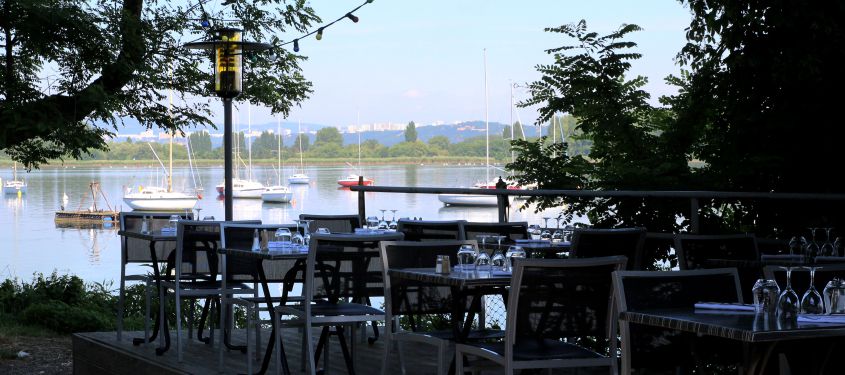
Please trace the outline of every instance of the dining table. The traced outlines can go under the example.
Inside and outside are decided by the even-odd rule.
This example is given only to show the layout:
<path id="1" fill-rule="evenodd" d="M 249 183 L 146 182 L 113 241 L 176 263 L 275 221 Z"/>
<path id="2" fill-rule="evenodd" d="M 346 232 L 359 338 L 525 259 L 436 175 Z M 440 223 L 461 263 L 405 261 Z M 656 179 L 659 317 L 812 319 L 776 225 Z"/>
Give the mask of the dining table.
<path id="1" fill-rule="evenodd" d="M 836 373 L 824 370 L 835 363 L 831 363 L 831 354 L 837 346 L 841 349 L 845 339 L 845 320 L 826 322 L 821 318 L 811 320 L 802 318 L 783 321 L 774 316 L 770 316 L 749 311 L 698 309 L 688 308 L 654 309 L 638 311 L 627 311 L 619 313 L 619 319 L 628 323 L 692 333 L 697 337 L 708 336 L 743 342 L 744 351 L 742 367 L 744 373 L 749 375 L 771 373 L 773 369 L 767 369 L 770 358 L 780 348 L 783 354 L 803 348 L 814 348 L 823 359 L 812 364 L 819 370 L 808 371 L 803 365 L 801 370 L 792 373 Z"/>
<path id="2" fill-rule="evenodd" d="M 153 272 L 153 278 L 156 286 L 156 290 L 160 290 L 162 280 L 160 272 L 160 266 L 156 246 L 159 243 L 165 243 L 165 248 L 173 247 L 173 249 L 164 252 L 167 254 L 175 250 L 176 242 L 177 238 L 175 230 L 159 230 L 144 232 L 128 231 L 120 230 L 117 235 L 129 238 L 134 238 L 139 240 L 148 242 L 149 246 L 151 265 Z M 164 331 L 161 337 L 163 340 L 155 352 L 160 355 L 168 350 L 170 343 L 170 338 L 167 329 L 161 330 L 162 324 L 166 325 L 159 311 L 156 316 L 152 333 L 148 338 L 133 338 L 133 344 L 137 345 L 154 342 L 157 338 L 160 331 Z"/>
<path id="3" fill-rule="evenodd" d="M 388 270 L 388 274 L 392 277 L 425 284 L 449 287 L 453 298 L 452 309 L 450 316 L 450 324 L 452 328 L 454 338 L 456 342 L 466 342 L 472 329 L 475 318 L 479 315 L 479 319 L 483 325 L 482 301 L 485 296 L 492 295 L 502 296 L 503 301 L 507 301 L 507 288 L 511 283 L 511 272 L 499 270 L 458 270 L 453 268 L 448 272 L 436 272 L 436 268 L 401 268 Z M 450 368 L 449 373 L 454 375 L 455 363 L 453 358 Z"/>
<path id="4" fill-rule="evenodd" d="M 221 276 L 224 281 L 223 289 L 227 280 L 226 257 L 238 258 L 242 261 L 251 263 L 255 267 L 256 281 L 260 286 L 267 309 L 272 312 L 274 308 L 274 302 L 283 305 L 287 303 L 289 299 L 286 292 L 276 301 L 272 297 L 267 276 L 265 272 L 265 262 L 281 261 L 294 261 L 292 267 L 285 271 L 285 276 L 281 281 L 283 285 L 283 290 L 291 290 L 294 283 L 301 282 L 301 279 L 297 279 L 296 274 L 302 270 L 303 274 L 308 253 L 308 247 L 292 247 L 288 247 L 271 249 L 269 248 L 258 251 L 241 249 L 223 248 L 218 250 L 222 258 Z M 261 367 L 255 374 L 266 374 L 274 348 L 277 328 L 277 323 L 274 319 L 271 324 L 271 330 L 265 352 L 261 362 Z M 282 346 L 280 361 L 282 365 L 282 372 L 286 375 L 290 374 L 290 369 Z M 221 344 L 226 338 L 226 329 L 221 327 L 220 332 Z M 220 345 L 221 360 L 224 346 Z M 284 345 L 279 341 L 280 346 Z"/>

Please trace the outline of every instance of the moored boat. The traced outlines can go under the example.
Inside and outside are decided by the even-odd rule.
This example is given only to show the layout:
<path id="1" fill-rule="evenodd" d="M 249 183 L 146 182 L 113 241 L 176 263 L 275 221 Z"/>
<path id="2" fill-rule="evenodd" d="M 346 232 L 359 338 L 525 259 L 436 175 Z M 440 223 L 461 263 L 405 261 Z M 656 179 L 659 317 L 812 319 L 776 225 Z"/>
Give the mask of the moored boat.
<path id="1" fill-rule="evenodd" d="M 289 203 L 292 199 L 293 194 L 291 190 L 285 186 L 278 185 L 265 188 L 264 192 L 262 192 L 261 197 L 262 201 L 266 202 L 275 203 Z"/>
<path id="2" fill-rule="evenodd" d="M 70 210 L 65 207 L 68 200 L 67 194 L 63 194 L 62 205 L 60 210 L 56 211 L 54 220 L 58 223 L 67 223 L 71 225 L 74 223 L 99 224 L 112 224 L 118 221 L 119 212 L 114 210 L 108 203 L 106 198 L 107 209 L 101 209 L 97 207 L 98 195 L 105 197 L 98 182 L 91 182 L 89 186 L 91 194 L 92 204 L 90 207 L 83 209 L 82 207 L 86 199 L 86 195 L 81 199 L 77 210 Z"/>
<path id="3" fill-rule="evenodd" d="M 192 209 L 197 205 L 198 196 L 180 192 L 175 192 L 159 187 L 144 187 L 137 193 L 125 194 L 123 199 L 126 204 L 134 210 L 149 211 L 155 210 L 168 211 L 181 211 Z"/>
<path id="4" fill-rule="evenodd" d="M 341 177 L 337 182 L 340 186 L 347 187 L 355 186 L 359 184 L 359 175 L 353 174 L 345 177 Z M 372 178 L 364 177 L 362 182 L 364 186 L 369 186 L 374 184 L 374 180 Z"/>
<path id="5" fill-rule="evenodd" d="M 292 175 L 287 178 L 289 184 L 309 184 L 310 182 L 310 177 L 307 175 L 302 173 L 298 173 Z"/>
<path id="6" fill-rule="evenodd" d="M 15 161 L 13 171 L 13 176 L 12 180 L 7 180 L 3 185 L 3 194 L 25 194 L 27 190 L 27 186 L 26 182 L 17 179 L 17 170 L 16 163 Z"/>

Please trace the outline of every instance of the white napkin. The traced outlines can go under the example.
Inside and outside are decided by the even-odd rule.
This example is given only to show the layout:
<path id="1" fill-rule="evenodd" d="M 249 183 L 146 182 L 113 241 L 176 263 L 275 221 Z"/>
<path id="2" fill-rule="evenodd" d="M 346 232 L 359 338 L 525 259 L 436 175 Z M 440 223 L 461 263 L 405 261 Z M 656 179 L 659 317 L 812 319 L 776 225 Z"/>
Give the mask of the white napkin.
<path id="1" fill-rule="evenodd" d="M 695 309 L 717 310 L 740 311 L 755 311 L 755 307 L 752 305 L 736 303 L 730 303 L 708 302 L 699 302 L 694 305 Z"/>
<path id="2" fill-rule="evenodd" d="M 493 270 L 491 272 L 491 276 L 512 276 L 512 272 L 511 271 Z"/>
<path id="3" fill-rule="evenodd" d="M 799 314 L 797 321 L 804 323 L 828 323 L 845 324 L 845 315 L 841 314 L 823 315 L 825 314 Z"/>

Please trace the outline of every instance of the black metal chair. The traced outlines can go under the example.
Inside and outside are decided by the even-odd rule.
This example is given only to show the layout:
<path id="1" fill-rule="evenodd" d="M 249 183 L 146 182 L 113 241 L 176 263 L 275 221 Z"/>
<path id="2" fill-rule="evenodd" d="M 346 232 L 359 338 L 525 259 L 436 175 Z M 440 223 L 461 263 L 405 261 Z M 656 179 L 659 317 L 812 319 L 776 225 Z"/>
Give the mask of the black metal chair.
<path id="1" fill-rule="evenodd" d="M 215 301 L 219 304 L 219 296 L 234 294 L 255 294 L 255 290 L 242 283 L 230 283 L 224 291 L 222 287 L 222 283 L 219 279 L 219 256 L 217 252 L 221 239 L 221 221 L 179 221 L 177 225 L 176 239 L 176 250 L 168 257 L 167 270 L 161 284 L 160 297 L 160 306 L 161 326 L 166 327 L 164 310 L 167 290 L 173 290 L 175 303 L 177 360 L 181 362 L 183 357 L 182 349 L 182 330 L 181 307 L 182 299 L 205 299 L 197 335 L 198 339 L 211 344 L 213 335 L 213 325 L 209 319 L 210 334 L 208 338 L 202 338 L 202 331 L 205 320 L 209 315 Z M 243 221 L 242 223 L 260 224 L 260 221 Z"/>
<path id="2" fill-rule="evenodd" d="M 397 231 L 403 233 L 405 241 L 421 241 L 444 240 L 465 240 L 462 227 L 465 222 L 464 220 L 432 221 L 422 220 L 399 219 L 397 226 Z"/>
<path id="3" fill-rule="evenodd" d="M 742 293 L 737 272 L 733 267 L 722 269 L 706 269 L 686 271 L 620 271 L 614 273 L 615 298 L 619 312 L 672 308 L 691 308 L 698 302 L 712 302 L 735 303 L 742 301 Z M 690 335 L 666 329 L 643 326 L 620 321 L 620 330 L 622 341 L 622 374 L 630 374 L 634 371 L 649 374 L 661 370 L 671 373 L 679 373 L 679 369 L 688 369 L 695 364 L 694 353 L 709 347 L 715 352 L 727 356 L 729 362 L 739 361 L 729 355 L 743 351 L 737 343 L 703 337 L 697 338 L 698 345 L 693 345 L 694 341 Z"/>
<path id="4" fill-rule="evenodd" d="M 476 241 L 443 240 L 445 241 L 381 241 L 381 256 L 384 272 L 385 315 L 386 319 L 385 338 L 385 350 L 382 365 L 382 374 L 386 374 L 390 352 L 397 343 L 401 370 L 405 373 L 401 342 L 420 343 L 436 346 L 437 352 L 437 361 L 436 374 L 441 375 L 447 374 L 449 361 L 453 352 L 449 350 L 454 343 L 454 333 L 450 327 L 430 327 L 426 324 L 433 316 L 435 323 L 437 317 L 450 314 L 455 302 L 452 297 L 451 288 L 447 287 L 414 282 L 408 280 L 390 277 L 388 270 L 406 268 L 431 268 L 435 263 L 438 255 L 448 255 L 453 264 L 457 264 L 456 254 L 461 245 L 468 244 L 477 246 Z M 480 328 L 472 330 L 469 337 L 472 340 L 499 338 L 503 337 L 503 331 Z M 400 317 L 404 317 L 411 330 L 403 330 L 399 323 Z"/>
<path id="5" fill-rule="evenodd" d="M 569 255 L 573 258 L 586 258 L 612 256 L 624 256 L 628 259 L 627 270 L 643 270 L 643 247 L 647 233 L 646 228 L 640 227 L 633 228 L 615 228 L 611 229 L 579 228 L 574 229 L 572 237 Z"/>
<path id="6" fill-rule="evenodd" d="M 744 303 L 751 303 L 751 296 L 750 292 L 756 280 L 762 277 L 762 268 L 759 262 L 760 256 L 757 244 L 757 238 L 752 234 L 705 235 L 687 234 L 676 234 L 674 241 L 674 246 L 678 259 L 679 269 L 685 270 L 732 267 L 737 269 L 742 290 L 746 291 Z"/>
<path id="7" fill-rule="evenodd" d="M 607 367 L 612 375 L 617 369 L 616 346 L 616 320 L 612 311 L 612 272 L 624 269 L 627 259 L 623 256 L 586 259 L 516 259 L 508 298 L 505 340 L 501 342 L 472 344 L 462 343 L 456 345 L 457 374 L 464 374 L 464 355 L 470 355 L 493 362 L 505 368 L 505 374 L 514 374 L 516 370 L 535 368 L 564 368 Z M 576 340 L 590 337 L 596 338 L 596 348 L 587 348 Z M 605 354 L 595 350 L 606 346 L 610 348 Z"/>
<path id="8" fill-rule="evenodd" d="M 305 327 L 305 350 L 308 360 L 308 369 L 312 375 L 316 372 L 315 365 L 319 360 L 321 350 L 327 343 L 330 333 L 337 335 L 348 371 L 354 373 L 353 357 L 346 343 L 345 325 L 351 328 L 351 337 L 355 336 L 355 327 L 358 323 L 384 321 L 384 312 L 369 305 L 369 298 L 376 294 L 383 295 L 382 268 L 379 258 L 379 243 L 385 241 L 402 240 L 401 232 L 376 235 L 330 234 L 315 234 L 311 236 L 303 289 L 304 303 L 277 307 L 274 311 L 274 320 L 283 324 Z M 322 326 L 322 332 L 315 351 L 312 338 L 311 326 Z M 281 356 L 278 345 L 276 354 L 278 367 Z M 276 329 L 276 340 L 281 342 L 281 332 Z M 330 327 L 335 327 L 334 333 L 330 331 Z"/>
<path id="9" fill-rule="evenodd" d="M 464 222 L 462 226 L 464 239 L 475 240 L 476 236 L 485 234 L 490 235 L 499 235 L 507 237 L 503 243 L 510 244 L 515 243 L 515 240 L 529 238 L 528 233 L 528 222 L 522 222 L 496 223 L 484 222 Z"/>
<path id="10" fill-rule="evenodd" d="M 318 228 L 327 228 L 332 233 L 353 233 L 356 228 L 361 228 L 361 223 L 357 214 L 349 215 L 326 215 L 304 214 L 299 215 L 300 220 L 312 220 L 308 227 L 310 233 L 315 233 Z"/>
<path id="11" fill-rule="evenodd" d="M 153 260 L 150 252 L 149 243 L 139 239 L 122 236 L 121 241 L 121 265 L 116 327 L 118 341 L 122 339 L 125 304 L 126 282 L 141 282 L 145 284 L 145 301 L 144 338 L 134 341 L 140 343 L 155 340 L 155 337 L 150 337 L 150 330 L 149 323 L 151 316 L 151 293 L 154 280 L 151 273 L 126 275 L 126 266 L 131 263 L 152 267 Z M 134 232 L 140 232 L 142 227 L 142 221 L 144 217 L 150 218 L 148 230 L 156 231 L 168 225 L 170 216 L 175 213 L 169 212 L 121 212 L 119 218 L 119 231 Z M 172 247 L 166 247 L 162 242 L 155 245 L 156 256 L 158 261 L 164 261 L 173 249 Z M 193 219 L 193 213 L 183 214 L 179 217 L 189 220 Z"/>

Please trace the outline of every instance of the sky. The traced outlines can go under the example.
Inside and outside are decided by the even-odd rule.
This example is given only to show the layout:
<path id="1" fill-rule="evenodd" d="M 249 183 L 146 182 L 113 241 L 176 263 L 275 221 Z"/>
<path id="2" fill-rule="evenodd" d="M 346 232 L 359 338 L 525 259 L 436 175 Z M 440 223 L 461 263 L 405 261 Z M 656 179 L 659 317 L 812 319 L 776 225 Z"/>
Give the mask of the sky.
<path id="1" fill-rule="evenodd" d="M 544 32 L 544 27 L 554 27 L 586 20 L 588 29 L 603 35 L 631 23 L 639 25 L 644 30 L 628 35 L 644 58 L 635 61 L 630 74 L 646 76 L 650 82 L 644 89 L 651 94 L 653 105 L 659 96 L 673 94 L 677 90 L 665 84 L 664 77 L 680 72 L 675 57 L 685 42 L 684 31 L 691 19 L 689 11 L 677 0 L 594 0 L 590 1 L 546 0 L 505 1 L 501 0 L 376 0 L 354 13 L 361 19 L 357 24 L 345 19 L 325 30 L 322 40 L 318 41 L 312 36 L 300 41 L 300 54 L 309 57 L 301 66 L 305 77 L 312 82 L 314 91 L 310 97 L 292 110 L 287 120 L 338 126 L 360 123 L 405 123 L 412 121 L 419 125 L 441 122 L 449 123 L 485 119 L 485 48 L 489 121 L 509 123 L 511 118 L 511 82 L 523 84 L 540 78 L 535 65 L 553 63 L 553 56 L 543 51 L 572 43 L 560 34 Z M 361 4 L 362 0 L 311 0 L 310 4 L 326 24 Z M 534 125 L 537 116 L 536 108 L 516 108 L 512 120 Z M 252 123 L 276 121 L 267 108 L 253 108 Z M 513 97 L 517 101 L 527 98 L 525 89 L 515 88 Z M 279 35 L 282 40 L 290 40 L 302 34 Z M 222 108 L 214 122 L 221 122 Z"/>

